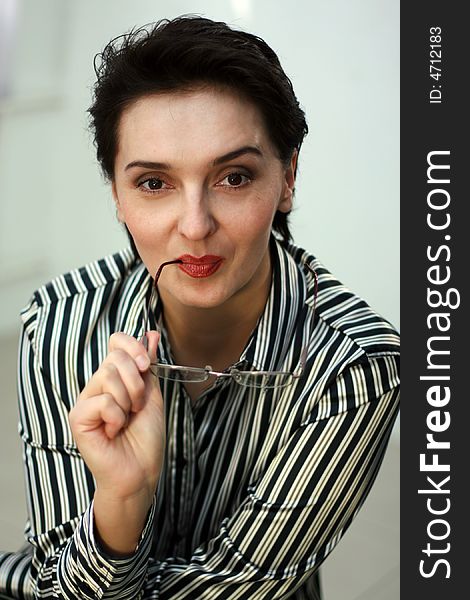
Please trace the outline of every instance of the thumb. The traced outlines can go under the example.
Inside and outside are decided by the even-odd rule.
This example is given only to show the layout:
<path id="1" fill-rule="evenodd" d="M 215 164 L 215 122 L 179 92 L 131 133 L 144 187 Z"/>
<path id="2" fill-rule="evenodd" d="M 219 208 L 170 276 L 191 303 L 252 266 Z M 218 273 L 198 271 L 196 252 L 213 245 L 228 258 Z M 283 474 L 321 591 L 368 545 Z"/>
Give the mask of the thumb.
<path id="1" fill-rule="evenodd" d="M 143 376 L 146 388 L 151 399 L 161 408 L 163 400 L 160 388 L 160 384 L 158 376 L 153 371 L 152 365 L 150 368 Z M 151 363 L 157 362 L 157 349 L 160 338 L 160 332 L 153 330 L 146 332 L 146 335 L 148 346 L 147 350 Z"/>
<path id="2" fill-rule="evenodd" d="M 152 363 L 157 362 L 157 349 L 160 338 L 160 332 L 153 330 L 152 331 L 148 331 L 145 335 L 147 339 L 147 349 L 149 358 Z"/>

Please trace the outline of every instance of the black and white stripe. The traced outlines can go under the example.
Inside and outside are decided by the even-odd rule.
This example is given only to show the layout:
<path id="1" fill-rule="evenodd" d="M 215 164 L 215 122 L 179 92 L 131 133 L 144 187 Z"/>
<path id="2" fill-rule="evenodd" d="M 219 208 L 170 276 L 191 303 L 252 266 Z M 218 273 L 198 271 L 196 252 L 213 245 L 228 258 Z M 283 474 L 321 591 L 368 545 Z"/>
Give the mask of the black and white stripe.
<path id="1" fill-rule="evenodd" d="M 286 249 L 272 239 L 273 276 L 272 289 L 265 310 L 239 361 L 248 367 L 263 370 L 296 370 L 304 344 L 308 345 L 308 362 L 302 377 L 288 388 L 263 390 L 240 387 L 230 380 L 220 380 L 193 404 L 180 383 L 161 382 L 166 408 L 168 439 L 164 470 L 138 549 L 132 557 L 118 559 L 105 555 L 93 536 L 93 479 L 76 448 L 68 423 L 68 412 L 84 385 L 106 355 L 108 339 L 113 330 L 141 336 L 144 298 L 150 293 L 151 280 L 143 265 L 127 250 L 65 275 L 38 290 L 22 315 L 24 330 L 20 351 L 20 432 L 23 439 L 29 514 L 26 532 L 30 553 L 0 554 L 0 589 L 20 598 L 65 599 L 121 598 L 126 599 L 319 599 L 318 567 L 339 540 L 359 510 L 378 472 L 398 409 L 398 337 L 392 326 L 371 310 L 366 303 L 341 285 L 316 259 L 294 245 Z M 313 279 L 306 262 L 318 273 L 318 295 L 315 316 L 313 309 Z M 160 358 L 170 359 L 171 354 L 164 328 L 159 349 Z M 162 306 L 157 300 L 150 320 L 160 320 Z"/>

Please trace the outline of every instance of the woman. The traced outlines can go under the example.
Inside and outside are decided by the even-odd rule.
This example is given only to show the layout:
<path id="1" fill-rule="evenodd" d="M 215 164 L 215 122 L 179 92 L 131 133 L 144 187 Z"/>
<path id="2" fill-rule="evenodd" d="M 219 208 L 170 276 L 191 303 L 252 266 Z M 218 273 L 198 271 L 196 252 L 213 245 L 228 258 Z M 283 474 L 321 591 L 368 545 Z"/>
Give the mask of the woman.
<path id="1" fill-rule="evenodd" d="M 307 126 L 291 85 L 272 50 L 261 39 L 203 18 L 183 17 L 113 40 L 102 53 L 91 113 L 98 159 L 112 186 L 118 217 L 128 231 L 132 248 L 62 276 L 37 291 L 23 315 L 20 403 L 30 517 L 28 540 L 34 556 L 4 557 L 2 584 L 9 593 L 39 598 L 320 598 L 318 568 L 354 518 L 377 474 L 396 414 L 398 398 L 398 336 L 391 326 L 336 280 L 313 256 L 291 244 L 287 218 L 292 206 L 298 155 Z"/>

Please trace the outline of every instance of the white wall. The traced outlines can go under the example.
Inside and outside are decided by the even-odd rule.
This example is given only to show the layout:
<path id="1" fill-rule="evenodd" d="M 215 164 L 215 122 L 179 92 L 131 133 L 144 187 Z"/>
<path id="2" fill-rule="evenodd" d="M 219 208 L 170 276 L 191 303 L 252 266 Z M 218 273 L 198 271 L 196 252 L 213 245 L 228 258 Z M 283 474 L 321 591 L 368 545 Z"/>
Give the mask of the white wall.
<path id="1" fill-rule="evenodd" d="M 177 0 L 168 5 L 158 0 L 80 0 L 21 0 L 19 4 L 17 51 L 14 65 L 13 98 L 0 102 L 0 282 L 1 294 L 0 333 L 18 329 L 17 311 L 25 304 L 34 287 L 57 274 L 119 248 L 127 241 L 115 220 L 109 189 L 103 184 L 95 160 L 85 112 L 90 103 L 94 56 L 109 39 L 136 25 L 192 11 L 229 22 L 262 36 L 277 52 L 307 114 L 310 131 L 302 150 L 295 211 L 292 221 L 295 240 L 318 256 L 336 275 L 393 323 L 399 325 L 399 208 L 399 28 L 399 0 L 307 0 L 291 3 L 266 0 Z"/>

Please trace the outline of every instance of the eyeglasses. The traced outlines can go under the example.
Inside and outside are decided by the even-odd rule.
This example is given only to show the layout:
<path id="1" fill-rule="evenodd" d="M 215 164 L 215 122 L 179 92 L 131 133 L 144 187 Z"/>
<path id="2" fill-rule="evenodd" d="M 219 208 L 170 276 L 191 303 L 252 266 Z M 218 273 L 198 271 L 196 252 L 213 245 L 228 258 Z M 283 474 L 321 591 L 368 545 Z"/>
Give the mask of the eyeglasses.
<path id="1" fill-rule="evenodd" d="M 150 367 L 152 373 L 159 378 L 186 383 L 199 383 L 207 381 L 210 377 L 221 378 L 231 378 L 238 384 L 245 387 L 258 388 L 279 388 L 288 386 L 301 377 L 305 368 L 307 356 L 308 339 L 302 350 L 298 368 L 294 372 L 282 371 L 253 371 L 239 369 L 234 366 L 222 372 L 214 371 L 209 364 L 203 368 L 168 364 L 164 363 L 152 363 Z M 159 278 L 164 267 L 168 265 L 182 263 L 182 259 L 172 260 L 161 264 L 156 274 L 148 302 L 144 303 L 143 322 L 143 334 L 142 342 L 147 349 L 147 340 L 145 332 L 149 330 L 149 317 L 150 309 Z M 311 324 L 311 333 L 313 330 L 318 288 L 318 278 L 315 270 L 305 263 L 305 265 L 314 277 L 314 291 L 313 312 Z"/>

